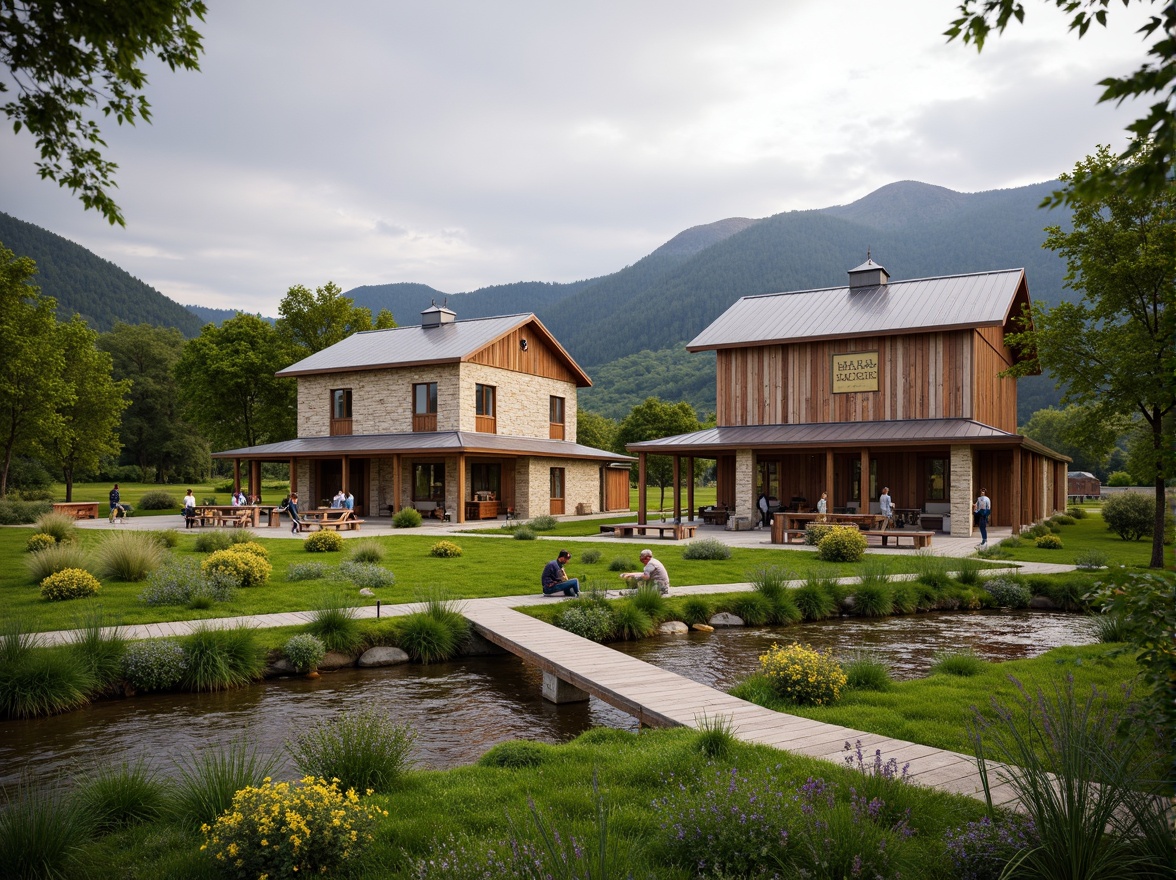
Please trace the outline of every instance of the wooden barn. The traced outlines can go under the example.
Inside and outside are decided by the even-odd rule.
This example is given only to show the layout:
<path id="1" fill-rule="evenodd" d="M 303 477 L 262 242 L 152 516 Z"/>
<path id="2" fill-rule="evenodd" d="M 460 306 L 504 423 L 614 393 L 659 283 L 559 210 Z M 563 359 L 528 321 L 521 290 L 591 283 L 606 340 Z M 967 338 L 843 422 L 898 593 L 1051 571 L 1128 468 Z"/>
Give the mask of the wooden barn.
<path id="1" fill-rule="evenodd" d="M 1070 471 L 1067 476 L 1068 487 L 1067 492 L 1070 499 L 1079 500 L 1084 500 L 1088 498 L 1101 498 L 1101 481 L 1090 472 Z"/>
<path id="2" fill-rule="evenodd" d="M 761 490 L 782 508 L 812 509 L 824 491 L 831 511 L 876 513 L 882 488 L 888 487 L 901 522 L 931 524 L 960 537 L 972 534 L 971 504 L 982 487 L 992 499 L 992 525 L 1026 526 L 1066 506 L 1067 458 L 1016 432 L 1016 379 L 1000 375 L 1018 356 L 1004 341 L 1030 300 L 1025 273 L 1019 269 L 891 282 L 885 268 L 870 260 L 849 272 L 848 286 L 743 297 L 688 344 L 688 350 L 717 352 L 717 427 L 628 446 L 639 457 L 640 483 L 644 484 L 644 457 L 653 454 L 673 456 L 677 474 L 693 474 L 695 459 L 717 459 L 718 501 L 737 515 L 752 517 Z M 680 516 L 680 487 L 675 487 L 675 516 Z"/>

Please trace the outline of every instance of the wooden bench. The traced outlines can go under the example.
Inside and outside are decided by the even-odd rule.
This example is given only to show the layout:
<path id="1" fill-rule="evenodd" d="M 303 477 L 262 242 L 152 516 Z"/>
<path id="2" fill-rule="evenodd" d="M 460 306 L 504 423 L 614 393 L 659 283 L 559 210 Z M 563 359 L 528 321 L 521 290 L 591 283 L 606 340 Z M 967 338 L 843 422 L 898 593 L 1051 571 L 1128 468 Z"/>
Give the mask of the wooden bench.
<path id="1" fill-rule="evenodd" d="M 337 531 L 344 529 L 351 530 L 358 530 L 365 521 L 354 516 L 352 510 L 346 509 L 333 509 L 328 511 L 310 512 L 302 516 L 298 531 L 308 531 L 328 529 L 333 529 Z"/>
<path id="2" fill-rule="evenodd" d="M 645 536 L 648 532 L 656 531 L 661 539 L 667 538 L 675 540 L 694 537 L 697 527 L 697 523 L 668 523 L 650 524 L 627 523 L 623 524 L 615 524 L 609 527 L 616 537 L 629 537 L 637 535 Z M 602 531 L 606 528 L 602 526 Z"/>
<path id="3" fill-rule="evenodd" d="M 703 509 L 700 513 L 703 522 L 710 525 L 725 525 L 732 511 L 725 509 Z"/>
<path id="4" fill-rule="evenodd" d="M 921 549 L 930 546 L 935 533 L 931 531 L 884 530 L 862 531 L 868 542 L 870 538 L 881 538 L 881 546 L 888 546 L 888 539 L 893 538 L 895 547 L 901 547 L 901 538 L 909 538 L 914 549 Z"/>
<path id="5" fill-rule="evenodd" d="M 53 503 L 52 510 L 55 513 L 61 513 L 72 517 L 75 519 L 81 519 L 85 518 L 94 519 L 98 517 L 99 502 L 62 502 L 60 503 Z"/>

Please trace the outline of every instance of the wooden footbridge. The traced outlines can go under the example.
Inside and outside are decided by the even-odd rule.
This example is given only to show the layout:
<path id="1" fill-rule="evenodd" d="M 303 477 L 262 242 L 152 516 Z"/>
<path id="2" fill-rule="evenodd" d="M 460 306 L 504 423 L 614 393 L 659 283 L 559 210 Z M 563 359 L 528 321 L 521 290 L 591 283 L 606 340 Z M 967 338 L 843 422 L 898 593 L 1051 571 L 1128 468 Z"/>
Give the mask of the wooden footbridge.
<path id="1" fill-rule="evenodd" d="M 896 759 L 900 766 L 909 763 L 908 781 L 983 800 L 984 794 L 975 759 L 970 756 L 772 711 L 620 653 L 511 609 L 499 600 L 469 601 L 462 612 L 481 636 L 543 670 L 543 695 L 554 702 L 571 702 L 596 697 L 652 727 L 700 726 L 704 719 L 729 721 L 735 738 L 841 764 L 847 754 L 844 745 L 860 743 L 863 753 L 872 756 L 879 749 L 883 760 Z M 1008 785 L 1000 782 L 990 761 L 991 792 L 994 804 L 1014 804 L 1017 795 Z"/>

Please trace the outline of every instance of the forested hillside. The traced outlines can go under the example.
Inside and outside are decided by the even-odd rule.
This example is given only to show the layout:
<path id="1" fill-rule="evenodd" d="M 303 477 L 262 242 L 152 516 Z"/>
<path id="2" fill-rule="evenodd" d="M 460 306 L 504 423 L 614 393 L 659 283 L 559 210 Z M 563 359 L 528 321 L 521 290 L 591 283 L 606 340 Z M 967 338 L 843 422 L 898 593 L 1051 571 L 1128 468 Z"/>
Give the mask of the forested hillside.
<path id="1" fill-rule="evenodd" d="M 95 330 L 108 331 L 119 321 L 132 324 L 145 323 L 179 329 L 187 338 L 197 335 L 203 322 L 188 310 L 110 262 L 58 235 L 0 212 L 0 243 L 18 256 L 28 256 L 36 262 L 38 271 L 35 280 L 43 294 L 56 299 L 59 318 L 66 321 L 76 312 Z"/>
<path id="2" fill-rule="evenodd" d="M 238 310 L 215 308 L 189 304 L 183 306 L 198 317 L 202 326 L 209 323 L 219 326 L 238 314 Z M 258 316 L 271 323 L 275 323 L 276 319 L 272 317 Z"/>

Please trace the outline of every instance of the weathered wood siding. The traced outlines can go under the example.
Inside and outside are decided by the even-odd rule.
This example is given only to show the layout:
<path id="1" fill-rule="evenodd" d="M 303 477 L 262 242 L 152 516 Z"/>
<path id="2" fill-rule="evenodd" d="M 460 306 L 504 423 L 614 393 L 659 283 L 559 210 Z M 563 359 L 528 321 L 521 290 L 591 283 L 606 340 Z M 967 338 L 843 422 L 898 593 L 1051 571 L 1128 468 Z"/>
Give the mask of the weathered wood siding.
<path id="1" fill-rule="evenodd" d="M 999 373 L 1013 364 L 1013 352 L 1003 342 L 1004 333 L 1001 327 L 981 327 L 974 330 L 975 368 L 972 379 L 974 405 L 974 411 L 971 417 L 980 422 L 1013 433 L 1017 430 L 1016 413 L 1017 403 L 1015 378 L 1000 377 Z"/>
<path id="2" fill-rule="evenodd" d="M 910 335 L 878 337 L 729 349 L 717 352 L 717 384 L 718 422 L 722 425 L 782 424 L 973 417 L 975 385 L 972 379 L 974 368 L 974 345 L 971 331 L 963 330 Z M 876 350 L 879 354 L 879 391 L 832 394 L 831 354 Z"/>
<path id="3" fill-rule="evenodd" d="M 484 348 L 468 360 L 472 362 L 538 376 L 575 383 L 578 377 L 568 368 L 564 360 L 549 346 L 542 341 L 541 334 L 525 324 Z M 523 338 L 528 342 L 527 350 L 523 351 L 520 343 Z"/>

